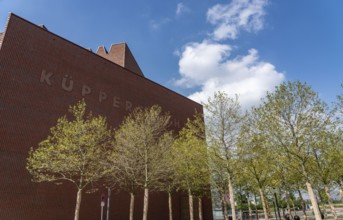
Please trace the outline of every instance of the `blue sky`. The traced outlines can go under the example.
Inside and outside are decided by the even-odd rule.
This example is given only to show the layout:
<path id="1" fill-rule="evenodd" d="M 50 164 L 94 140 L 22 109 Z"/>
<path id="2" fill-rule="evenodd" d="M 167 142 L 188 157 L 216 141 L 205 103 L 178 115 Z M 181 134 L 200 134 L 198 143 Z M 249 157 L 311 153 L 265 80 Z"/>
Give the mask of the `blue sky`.
<path id="1" fill-rule="evenodd" d="M 77 0 L 71 1 L 61 0 L 57 1 L 35 0 L 0 0 L 0 30 L 4 29 L 9 12 L 14 13 L 36 24 L 43 24 L 51 31 L 85 48 L 92 48 L 94 52 L 100 44 L 109 48 L 112 43 L 127 42 L 146 77 L 162 85 L 200 102 L 204 101 L 216 91 L 221 90 L 231 95 L 238 93 L 244 106 L 250 106 L 259 102 L 267 90 L 270 91 L 282 81 L 295 80 L 306 82 L 319 93 L 321 98 L 330 103 L 343 91 L 340 85 L 343 81 L 343 0 L 335 0 L 199 0 L 170 1 L 153 0 L 81 1 Z"/>

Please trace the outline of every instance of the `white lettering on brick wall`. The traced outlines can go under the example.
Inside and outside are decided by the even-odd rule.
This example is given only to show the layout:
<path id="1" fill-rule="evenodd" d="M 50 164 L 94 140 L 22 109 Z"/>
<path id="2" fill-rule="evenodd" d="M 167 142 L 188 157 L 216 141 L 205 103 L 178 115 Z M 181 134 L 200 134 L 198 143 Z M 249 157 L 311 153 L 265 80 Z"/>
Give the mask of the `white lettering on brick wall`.
<path id="1" fill-rule="evenodd" d="M 41 83 L 45 83 L 51 86 L 52 85 L 50 79 L 53 75 L 53 74 L 52 72 L 48 72 L 45 70 L 43 70 L 41 74 L 40 81 Z"/>
<path id="2" fill-rule="evenodd" d="M 43 69 L 41 73 L 40 79 L 40 83 L 42 83 L 51 86 L 58 86 L 63 90 L 67 92 L 71 92 L 75 91 L 80 93 L 83 97 L 87 97 L 87 96 L 92 94 L 93 91 L 96 92 L 97 98 L 99 103 L 103 103 L 107 102 L 112 105 L 113 108 L 121 108 L 127 111 L 133 111 L 133 104 L 131 101 L 123 99 L 117 96 L 110 96 L 110 91 L 103 91 L 102 89 L 92 88 L 90 86 L 80 82 L 81 86 L 82 84 L 80 92 L 74 89 L 80 87 L 74 87 L 74 83 L 79 83 L 74 81 L 72 75 L 64 75 L 60 80 L 58 79 L 59 75 L 54 75 L 54 73 L 47 71 Z M 180 121 L 176 119 L 172 119 L 171 124 L 176 128 L 180 128 Z"/>
<path id="3" fill-rule="evenodd" d="M 84 97 L 91 95 L 92 91 L 97 92 L 98 101 L 101 103 L 109 102 L 114 108 L 121 108 L 127 111 L 132 111 L 132 109 L 133 105 L 131 101 L 122 99 L 118 96 L 114 96 L 110 97 L 108 91 L 104 91 L 99 89 L 97 90 L 85 84 L 81 84 L 81 91 L 77 91 Z M 74 82 L 73 78 L 70 74 L 68 75 L 64 75 L 60 80 L 59 82 L 58 77 L 58 75 L 54 75 L 54 73 L 43 69 L 41 73 L 40 79 L 40 83 L 42 83 L 51 86 L 60 86 L 61 89 L 67 92 L 71 92 L 75 91 L 75 86 L 73 85 L 78 83 L 79 82 Z"/>

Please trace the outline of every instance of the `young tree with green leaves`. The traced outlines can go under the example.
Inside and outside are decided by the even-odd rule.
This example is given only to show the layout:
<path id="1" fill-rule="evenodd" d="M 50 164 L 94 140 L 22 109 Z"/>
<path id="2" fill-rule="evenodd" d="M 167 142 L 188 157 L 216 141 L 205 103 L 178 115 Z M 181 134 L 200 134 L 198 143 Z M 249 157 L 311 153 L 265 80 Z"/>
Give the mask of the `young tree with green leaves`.
<path id="1" fill-rule="evenodd" d="M 142 165 L 135 157 L 135 152 L 132 152 L 132 149 L 123 147 L 117 147 L 116 142 L 114 142 L 111 147 L 112 147 L 111 152 L 107 156 L 106 160 L 104 160 L 104 166 L 106 167 L 107 171 L 105 178 L 106 185 L 113 189 L 111 190 L 128 192 L 130 194 L 130 198 L 129 219 L 132 220 L 134 219 L 134 210 L 135 196 L 138 190 L 142 189 L 141 188 L 137 180 L 141 178 L 141 169 L 136 169 Z"/>
<path id="2" fill-rule="evenodd" d="M 339 189 L 341 200 L 343 203 L 343 166 L 339 166 L 338 169 L 335 170 L 334 179 L 334 183 Z M 340 150 L 338 154 L 336 155 L 338 159 L 337 159 L 336 163 L 339 164 L 343 164 L 343 132 L 341 129 L 339 132 L 340 138 L 340 142 L 339 140 L 338 146 Z"/>
<path id="3" fill-rule="evenodd" d="M 294 164 L 301 168 L 301 173 L 305 179 L 308 192 L 314 211 L 316 220 L 321 220 L 318 204 L 313 191 L 311 180 L 312 176 L 309 162 L 313 156 L 312 148 L 320 138 L 322 130 L 323 132 L 331 122 L 331 116 L 328 110 L 327 106 L 309 86 L 298 81 L 283 83 L 276 87 L 274 92 L 268 93 L 262 105 L 255 110 L 260 120 L 258 128 L 269 140 L 272 145 L 279 150 L 280 154 L 288 154 L 289 162 Z"/>
<path id="4" fill-rule="evenodd" d="M 209 157 L 209 164 L 211 176 L 211 189 L 217 193 L 215 194 L 212 193 L 212 199 L 216 199 L 220 201 L 224 220 L 228 220 L 228 203 L 229 203 L 226 198 L 227 198 L 228 192 L 228 176 L 226 173 L 225 165 L 223 164 L 223 160 L 219 159 L 211 150 L 208 151 Z M 218 198 L 214 197 L 217 196 Z"/>
<path id="5" fill-rule="evenodd" d="M 173 212 L 172 195 L 177 191 L 179 186 L 178 183 L 176 173 L 176 159 L 178 158 L 175 158 L 172 152 L 169 152 L 168 155 L 164 161 L 165 167 L 164 173 L 160 175 L 160 181 L 157 186 L 157 190 L 162 192 L 166 192 L 168 195 L 168 204 L 169 216 L 169 220 L 173 220 Z"/>
<path id="6" fill-rule="evenodd" d="M 330 192 L 330 187 L 333 185 L 337 175 L 342 170 L 341 168 L 343 160 L 342 159 L 342 151 L 343 149 L 341 144 L 342 134 L 339 129 L 332 128 L 328 131 L 323 131 L 320 139 L 314 144 L 312 149 L 313 153 L 313 157 L 311 161 L 312 165 L 311 167 L 315 178 L 319 181 L 323 188 L 326 195 L 327 201 L 330 207 L 332 213 L 335 220 L 337 219 L 337 213 L 332 200 Z"/>
<path id="7" fill-rule="evenodd" d="M 118 129 L 115 133 L 115 152 L 117 152 L 118 159 L 113 158 L 120 164 L 116 165 L 121 168 L 119 172 L 124 178 L 128 178 L 130 183 L 134 184 L 134 187 L 139 187 L 144 189 L 143 220 L 147 220 L 148 216 L 149 190 L 158 190 L 158 185 L 168 165 L 165 161 L 170 153 L 173 143 L 173 137 L 171 131 L 166 130 L 170 123 L 170 115 L 162 112 L 162 107 L 155 105 L 154 106 L 145 108 L 137 108 L 126 117 Z"/>
<path id="8" fill-rule="evenodd" d="M 210 179 L 210 174 L 208 164 L 207 144 L 205 138 L 205 130 L 202 115 L 196 114 L 193 120 L 188 119 L 186 124 L 179 133 L 179 135 L 173 147 L 173 154 L 176 180 L 180 188 L 188 193 L 189 199 L 189 206 L 190 220 L 194 220 L 193 199 L 193 195 L 198 195 L 200 199 L 202 195 L 209 191 Z M 202 208 L 200 205 L 199 210 L 199 219 L 202 219 Z M 199 200 L 199 204 L 201 204 L 201 200 Z"/>
<path id="9" fill-rule="evenodd" d="M 220 165 L 224 166 L 227 177 L 228 185 L 228 190 L 230 197 L 230 204 L 232 212 L 232 220 L 236 220 L 236 213 L 233 182 L 235 169 L 235 158 L 237 158 L 237 143 L 241 127 L 244 119 L 244 115 L 241 111 L 241 107 L 238 101 L 238 96 L 231 98 L 224 92 L 216 92 L 213 98 L 209 98 L 207 104 L 204 105 L 206 113 L 206 134 L 212 156 L 216 157 L 215 161 L 219 161 L 221 162 L 212 163 L 212 165 Z M 221 168 L 213 168 L 219 170 Z"/>
<path id="10" fill-rule="evenodd" d="M 247 119 L 242 127 L 238 145 L 238 149 L 241 167 L 240 168 L 242 171 L 249 179 L 251 184 L 257 188 L 260 194 L 263 209 L 265 218 L 267 220 L 269 219 L 266 197 L 266 188 L 270 184 L 276 162 L 275 159 L 276 155 L 271 151 L 269 150 L 269 146 L 267 141 L 264 137 L 259 135 L 255 132 L 253 119 L 251 116 L 249 121 Z"/>
<path id="11" fill-rule="evenodd" d="M 82 195 L 82 191 L 89 185 L 98 181 L 104 176 L 105 172 L 103 166 L 99 163 L 104 157 L 112 138 L 110 129 L 109 129 L 105 118 L 101 116 L 94 116 L 91 112 L 86 115 L 86 104 L 84 100 L 68 108 L 71 115 L 72 121 L 66 115 L 58 119 L 57 124 L 50 129 L 51 134 L 44 140 L 40 142 L 38 148 L 31 148 L 27 161 L 26 168 L 33 177 L 33 181 L 39 182 L 67 181 L 74 184 L 77 189 L 77 195 L 74 220 L 79 220 L 79 215 Z"/>
<path id="12" fill-rule="evenodd" d="M 341 128 L 338 132 L 340 139 L 338 145 L 342 147 L 339 149 L 342 149 L 339 154 L 340 156 L 340 160 L 336 162 L 339 163 L 343 163 L 342 159 L 343 157 L 343 135 L 343 127 L 342 129 L 343 121 L 343 117 L 342 119 L 343 113 L 343 91 L 341 94 L 337 96 L 338 103 L 337 106 L 338 112 L 340 115 L 340 124 Z M 342 203 L 343 201 L 343 166 L 339 166 L 341 167 L 338 169 L 336 169 L 335 181 L 334 181 L 335 183 L 339 188 L 341 199 Z M 343 89 L 343 84 L 341 84 L 341 88 Z"/>

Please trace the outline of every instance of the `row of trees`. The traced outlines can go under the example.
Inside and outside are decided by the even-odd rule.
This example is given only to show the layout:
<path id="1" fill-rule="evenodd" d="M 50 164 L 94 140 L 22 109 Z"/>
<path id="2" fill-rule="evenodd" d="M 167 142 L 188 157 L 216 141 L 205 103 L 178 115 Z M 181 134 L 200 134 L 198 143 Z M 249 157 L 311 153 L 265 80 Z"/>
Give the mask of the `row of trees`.
<path id="1" fill-rule="evenodd" d="M 79 216 L 82 194 L 87 187 L 93 187 L 97 184 L 103 184 L 116 190 L 129 192 L 131 198 L 129 218 L 133 220 L 135 194 L 139 191 L 144 190 L 143 220 L 148 220 L 149 191 L 162 191 L 168 193 L 169 211 L 169 219 L 172 220 L 172 192 L 183 191 L 189 194 L 190 219 L 194 220 L 193 211 L 193 195 L 197 196 L 199 200 L 199 218 L 202 219 L 201 197 L 209 190 L 209 181 L 210 177 L 206 154 L 207 150 L 202 116 L 197 114 L 193 120 L 188 119 L 187 123 L 176 137 L 168 128 L 170 124 L 170 115 L 166 113 L 157 105 L 147 108 L 137 108 L 127 116 L 116 131 L 108 127 L 105 117 L 95 115 L 86 112 L 86 103 L 82 101 L 69 108 L 71 116 L 58 119 L 57 124 L 51 128 L 51 134 L 46 139 L 39 143 L 39 148 L 31 148 L 26 167 L 33 177 L 33 181 L 40 182 L 48 181 L 49 182 L 65 180 L 73 183 L 77 189 L 76 203 L 74 220 L 78 220 Z"/>
<path id="2" fill-rule="evenodd" d="M 288 207 L 288 211 L 291 215 L 289 200 L 290 194 L 297 192 L 302 201 L 302 192 L 306 191 L 309 196 L 317 220 L 322 219 L 316 198 L 326 199 L 330 206 L 334 219 L 338 218 L 331 199 L 330 189 L 334 187 L 339 188 L 342 193 L 343 173 L 343 154 L 342 115 L 342 96 L 338 96 L 338 103 L 330 107 L 319 98 L 317 93 L 312 90 L 307 84 L 296 81 L 284 83 L 276 87 L 274 92 L 268 92 L 260 105 L 246 112 L 242 111 L 237 97 L 231 98 L 224 93 L 218 92 L 211 98 L 205 106 L 206 111 L 206 127 L 211 170 L 213 185 L 219 193 L 224 211 L 229 201 L 232 212 L 232 219 L 236 220 L 235 192 L 240 195 L 244 194 L 248 200 L 250 217 L 252 212 L 249 200 L 254 196 L 259 195 L 263 208 L 264 215 L 267 220 L 270 215 L 269 201 L 275 193 L 285 198 Z M 325 191 L 324 198 L 320 191 Z M 229 200 L 224 197 L 229 195 Z M 306 211 L 303 215 L 306 219 Z M 303 211 L 305 209 L 303 201 Z"/>
<path id="3" fill-rule="evenodd" d="M 209 184 L 219 197 L 224 212 L 224 216 L 227 220 L 227 207 L 231 208 L 233 220 L 237 220 L 235 195 L 239 195 L 241 202 L 244 196 L 248 203 L 250 218 L 252 214 L 251 198 L 260 198 L 266 220 L 270 215 L 269 201 L 274 193 L 285 198 L 290 215 L 290 202 L 295 191 L 302 200 L 302 192 L 307 191 L 315 213 L 316 220 L 321 220 L 317 197 L 328 200 L 335 219 L 338 217 L 331 202 L 330 189 L 335 186 L 342 190 L 343 182 L 343 151 L 342 128 L 342 96 L 338 96 L 338 104 L 329 108 L 307 84 L 299 82 L 286 82 L 276 87 L 274 92 L 269 92 L 259 106 L 243 113 L 237 96 L 232 98 L 221 92 L 217 93 L 204 104 L 206 130 L 203 121 L 203 116 L 198 114 L 188 121 L 178 134 L 173 134 L 168 128 L 170 121 L 170 115 L 163 113 L 161 107 L 138 108 L 126 117 L 117 130 L 109 129 L 105 117 L 86 114 L 86 105 L 83 101 L 68 109 L 74 118 L 70 120 L 65 116 L 59 119 L 56 126 L 51 129 L 51 135 L 39 144 L 39 147 L 30 151 L 27 164 L 27 168 L 32 175 L 35 182 L 67 180 L 75 184 L 78 190 L 74 220 L 78 220 L 82 191 L 89 185 L 98 182 L 105 183 L 112 188 L 130 193 L 131 198 L 129 219 L 133 219 L 134 202 L 136 191 L 144 190 L 143 220 L 148 218 L 149 191 L 163 191 L 169 194 L 169 219 L 173 220 L 171 197 L 173 192 L 181 190 L 189 195 L 190 220 L 194 220 L 193 209 L 194 196 L 198 198 L 199 209 L 199 219 L 202 219 L 201 198 L 209 193 Z M 325 195 L 321 194 L 324 189 Z"/>

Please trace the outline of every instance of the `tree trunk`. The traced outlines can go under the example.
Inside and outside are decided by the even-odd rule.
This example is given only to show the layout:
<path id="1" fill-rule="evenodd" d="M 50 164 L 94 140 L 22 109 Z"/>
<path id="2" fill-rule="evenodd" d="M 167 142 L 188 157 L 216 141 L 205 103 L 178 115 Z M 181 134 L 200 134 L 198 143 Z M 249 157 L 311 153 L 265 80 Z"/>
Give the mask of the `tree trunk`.
<path id="1" fill-rule="evenodd" d="M 77 194 L 76 204 L 75 211 L 74 220 L 79 220 L 80 207 L 81 203 L 82 195 L 82 189 L 78 189 Z"/>
<path id="2" fill-rule="evenodd" d="M 131 192 L 130 195 L 131 196 L 130 201 L 130 211 L 129 216 L 130 214 L 130 220 L 133 220 L 134 207 L 134 203 L 135 197 L 134 193 Z"/>
<path id="3" fill-rule="evenodd" d="M 323 215 L 324 217 L 325 220 L 327 215 L 326 214 L 325 202 L 321 193 L 320 194 L 321 190 L 322 189 L 318 189 L 318 194 L 319 198 L 316 197 L 316 198 L 318 202 L 319 211 L 322 217 Z M 325 191 L 323 188 L 324 192 L 325 194 Z M 320 209 L 320 205 L 322 206 Z"/>
<path id="4" fill-rule="evenodd" d="M 249 220 L 252 220 L 252 211 L 250 197 L 248 192 L 247 195 L 247 200 L 248 204 L 249 216 Z"/>
<path id="5" fill-rule="evenodd" d="M 106 220 L 109 220 L 110 210 L 110 200 L 111 190 L 108 186 L 108 194 L 107 203 L 107 207 Z"/>
<path id="6" fill-rule="evenodd" d="M 228 220 L 228 212 L 226 203 L 225 198 L 224 192 L 222 195 L 222 199 L 223 213 L 224 220 Z"/>
<path id="7" fill-rule="evenodd" d="M 144 153 L 145 159 L 145 179 L 144 192 L 144 196 L 143 213 L 143 220 L 147 220 L 148 212 L 149 193 L 148 184 L 148 151 L 146 146 L 145 149 L 145 155 Z"/>
<path id="8" fill-rule="evenodd" d="M 242 195 L 241 187 L 239 192 L 240 194 L 240 219 L 243 220 L 243 209 L 242 204 L 243 206 Z"/>
<path id="9" fill-rule="evenodd" d="M 328 186 L 326 185 L 324 185 L 325 192 L 328 198 L 328 202 L 332 213 L 335 220 L 337 220 L 337 215 L 336 210 L 333 205 L 331 197 Z"/>
<path id="10" fill-rule="evenodd" d="M 257 205 L 256 195 L 254 193 L 254 198 L 255 208 L 256 216 L 256 220 L 259 220 L 258 208 L 257 207 L 258 203 Z"/>
<path id="11" fill-rule="evenodd" d="M 144 199 L 143 214 L 143 220 L 147 220 L 148 213 L 148 209 L 149 195 L 149 190 L 150 189 L 146 188 L 144 190 Z"/>
<path id="12" fill-rule="evenodd" d="M 290 199 L 292 204 L 293 213 L 292 217 L 296 215 L 296 211 L 294 202 L 292 198 Z"/>
<path id="13" fill-rule="evenodd" d="M 307 220 L 306 208 L 305 203 L 300 190 L 298 188 L 298 191 L 299 197 L 301 201 L 302 209 L 304 216 L 304 220 Z"/>
<path id="14" fill-rule="evenodd" d="M 276 215 L 276 219 L 279 220 L 281 220 L 280 210 L 279 207 L 280 209 L 280 204 L 277 198 L 277 194 L 275 191 L 273 194 L 275 202 Z"/>
<path id="15" fill-rule="evenodd" d="M 198 208 L 199 220 L 203 220 L 202 205 L 202 198 L 200 197 L 198 197 Z"/>
<path id="16" fill-rule="evenodd" d="M 308 192 L 310 198 L 314 213 L 315 217 L 315 220 L 322 220 L 320 210 L 319 212 L 319 207 L 314 193 L 313 190 L 313 189 L 310 183 L 308 182 L 306 182 L 306 184 Z"/>
<path id="17" fill-rule="evenodd" d="M 325 219 L 327 218 L 326 206 L 324 200 L 321 205 L 322 207 L 322 212 L 319 208 L 319 210 L 322 216 L 323 214 Z M 322 201 L 321 199 L 320 201 Z"/>
<path id="18" fill-rule="evenodd" d="M 278 194 L 279 202 L 280 206 L 279 207 L 281 208 L 282 212 L 282 216 L 285 216 L 285 210 L 283 204 L 283 200 L 284 202 L 282 195 L 282 191 L 280 188 Z"/>
<path id="19" fill-rule="evenodd" d="M 170 192 L 168 192 L 168 200 L 169 214 L 169 220 L 173 220 L 172 209 L 172 197 Z"/>
<path id="20" fill-rule="evenodd" d="M 261 196 L 261 200 L 263 208 L 265 218 L 263 219 L 268 220 L 269 220 L 269 219 L 266 207 L 264 195 L 262 188 L 259 188 L 260 196 Z"/>
<path id="21" fill-rule="evenodd" d="M 230 201 L 232 216 L 232 220 L 236 220 L 236 211 L 235 204 L 234 193 L 233 186 L 231 181 L 230 174 L 228 180 L 229 193 L 230 197 Z"/>
<path id="22" fill-rule="evenodd" d="M 343 203 L 343 187 L 340 187 L 340 192 L 341 200 Z"/>
<path id="23" fill-rule="evenodd" d="M 263 198 L 265 199 L 266 208 L 268 216 L 271 216 L 270 210 L 268 197 Z"/>
<path id="24" fill-rule="evenodd" d="M 190 189 L 188 189 L 189 199 L 189 208 L 190 220 L 194 220 L 193 205 L 193 197 Z"/>
<path id="25" fill-rule="evenodd" d="M 289 195 L 287 191 L 286 190 L 285 196 L 286 196 L 285 200 L 286 198 L 287 210 L 287 211 L 289 215 L 290 219 L 293 219 L 293 216 L 292 215 L 290 206 L 289 201 Z"/>

